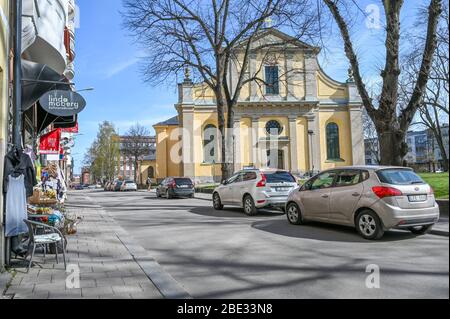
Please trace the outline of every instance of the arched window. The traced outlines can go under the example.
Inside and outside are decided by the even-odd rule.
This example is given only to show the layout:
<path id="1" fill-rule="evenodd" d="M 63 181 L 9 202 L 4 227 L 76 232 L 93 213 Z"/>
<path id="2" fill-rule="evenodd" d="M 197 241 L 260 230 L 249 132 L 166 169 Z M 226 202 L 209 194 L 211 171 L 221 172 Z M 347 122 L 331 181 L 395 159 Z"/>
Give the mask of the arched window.
<path id="1" fill-rule="evenodd" d="M 326 128 L 327 150 L 327 159 L 330 160 L 339 160 L 340 158 L 339 134 L 339 129 L 337 124 L 333 122 L 328 124 L 327 124 Z"/>
<path id="2" fill-rule="evenodd" d="M 150 178 L 154 178 L 154 167 L 152 166 L 151 165 L 148 169 L 148 177 Z"/>
<path id="3" fill-rule="evenodd" d="M 213 163 L 217 161 L 217 154 L 216 150 L 217 146 L 217 130 L 216 126 L 212 124 L 209 124 L 204 127 L 203 134 L 203 159 L 204 163 Z"/>

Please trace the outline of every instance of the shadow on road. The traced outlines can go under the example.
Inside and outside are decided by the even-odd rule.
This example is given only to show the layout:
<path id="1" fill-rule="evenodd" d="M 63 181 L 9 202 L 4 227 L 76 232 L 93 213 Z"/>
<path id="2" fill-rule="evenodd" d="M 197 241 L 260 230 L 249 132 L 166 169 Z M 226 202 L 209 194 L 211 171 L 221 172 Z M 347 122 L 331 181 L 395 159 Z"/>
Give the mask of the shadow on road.
<path id="1" fill-rule="evenodd" d="M 286 220 L 280 220 L 263 221 L 259 221 L 252 224 L 253 228 L 271 233 L 289 237 L 327 241 L 356 242 L 366 243 L 370 241 L 361 238 L 354 228 L 344 226 L 313 222 L 309 222 L 305 225 L 292 225 Z M 381 239 L 373 242 L 385 242 L 411 239 L 417 237 L 408 231 L 387 231 Z"/>
<path id="2" fill-rule="evenodd" d="M 206 216 L 214 217 L 231 218 L 244 218 L 267 217 L 274 217 L 279 216 L 284 214 L 284 213 L 277 211 L 262 210 L 258 211 L 257 215 L 253 216 L 249 216 L 244 213 L 242 208 L 236 207 L 227 207 L 222 210 L 216 210 L 210 206 L 198 206 L 190 209 L 189 212 L 199 215 Z"/>

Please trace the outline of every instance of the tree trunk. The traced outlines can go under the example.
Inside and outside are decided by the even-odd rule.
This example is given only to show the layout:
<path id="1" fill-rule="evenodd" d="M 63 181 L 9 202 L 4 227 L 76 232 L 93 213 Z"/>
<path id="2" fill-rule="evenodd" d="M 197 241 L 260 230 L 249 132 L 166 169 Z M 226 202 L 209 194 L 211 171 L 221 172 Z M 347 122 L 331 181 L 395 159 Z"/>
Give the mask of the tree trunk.
<path id="1" fill-rule="evenodd" d="M 408 151 L 408 147 L 405 141 L 405 133 L 393 127 L 387 126 L 383 127 L 377 127 L 378 138 L 379 142 L 380 152 L 381 156 L 380 161 L 380 165 L 385 165 L 404 166 L 403 159 Z"/>
<path id="2" fill-rule="evenodd" d="M 447 156 L 445 145 L 442 138 L 442 135 L 437 132 L 436 133 L 433 129 L 434 138 L 435 137 L 438 144 L 439 149 L 441 154 L 442 160 L 443 171 L 447 172 L 449 168 L 448 155 Z"/>
<path id="3" fill-rule="evenodd" d="M 217 88 L 215 93 L 217 101 L 218 119 L 218 126 L 220 133 L 221 141 L 220 139 L 221 157 L 221 179 L 224 180 L 228 179 L 233 173 L 234 168 L 233 161 L 233 156 L 234 152 L 233 145 L 232 130 L 230 129 L 230 125 L 232 129 L 233 121 L 230 121 L 230 116 L 234 117 L 234 113 L 231 107 L 231 112 L 227 102 L 222 92 L 222 88 Z M 226 109 L 227 113 L 227 120 L 225 120 L 224 114 Z"/>

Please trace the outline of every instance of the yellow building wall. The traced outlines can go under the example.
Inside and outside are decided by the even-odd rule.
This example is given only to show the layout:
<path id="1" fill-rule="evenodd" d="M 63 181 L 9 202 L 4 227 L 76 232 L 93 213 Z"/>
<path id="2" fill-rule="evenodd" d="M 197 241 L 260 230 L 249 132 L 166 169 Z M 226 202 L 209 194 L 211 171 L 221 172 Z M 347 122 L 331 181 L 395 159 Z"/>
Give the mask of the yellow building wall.
<path id="1" fill-rule="evenodd" d="M 344 99 L 348 97 L 348 91 L 345 85 L 340 85 L 327 77 L 326 75 L 321 72 L 317 72 L 316 76 L 317 82 L 317 91 L 318 89 L 317 95 L 319 99 Z"/>
<path id="2" fill-rule="evenodd" d="M 239 139 L 240 147 L 240 158 L 241 166 L 249 166 L 251 163 L 251 153 L 253 149 L 252 144 L 251 128 L 252 126 L 251 118 L 241 118 L 240 125 L 240 141 Z"/>
<path id="3" fill-rule="evenodd" d="M 148 161 L 149 160 L 145 160 L 140 163 L 140 169 L 139 173 L 142 178 L 141 181 L 142 184 L 146 184 L 146 183 L 148 176 L 148 169 L 151 167 L 153 167 L 154 171 L 154 175 L 155 176 L 151 177 L 153 182 L 155 182 L 157 177 L 156 172 L 156 160 Z"/>
<path id="4" fill-rule="evenodd" d="M 218 128 L 217 112 L 212 111 L 208 112 L 194 112 L 194 121 L 193 125 L 194 135 L 194 146 L 195 176 L 213 176 L 221 174 L 221 164 L 204 163 L 203 138 L 203 132 L 205 127 L 210 124 L 214 125 Z M 220 155 L 219 145 L 219 141 L 217 141 L 216 152 Z M 220 137 L 218 132 L 217 139 L 221 138 Z"/>
<path id="5" fill-rule="evenodd" d="M 345 111 L 327 112 L 319 112 L 320 132 L 320 144 L 321 154 L 322 170 L 342 166 L 352 165 L 352 158 L 350 122 L 350 118 L 349 113 L 346 108 Z M 327 161 L 326 132 L 326 125 L 331 122 L 337 123 L 339 130 L 339 137 L 340 157 L 345 161 L 341 162 L 333 162 Z"/>
<path id="6" fill-rule="evenodd" d="M 182 175 L 182 162 L 173 157 L 177 157 L 170 154 L 172 152 L 178 153 L 177 150 L 180 150 L 180 140 L 178 136 L 177 137 L 179 131 L 177 126 L 155 126 L 156 136 L 156 148 L 157 150 L 156 155 L 155 174 L 156 178 L 161 179 L 165 178 L 169 176 L 178 176 Z"/>
<path id="7" fill-rule="evenodd" d="M 0 8 L 1 12 L 0 23 L 0 167 L 2 167 L 0 171 L 0 180 L 3 180 L 3 161 L 6 152 L 7 144 L 7 127 L 8 93 L 8 82 L 9 50 L 8 46 L 9 36 L 7 30 L 8 30 L 8 26 L 4 24 L 5 20 L 9 18 L 9 0 L 0 0 Z M 4 244 L 3 213 L 0 213 L 0 272 L 4 271 L 4 256 L 5 246 Z M 0 212 L 3 212 L 3 185 L 0 185 Z"/>

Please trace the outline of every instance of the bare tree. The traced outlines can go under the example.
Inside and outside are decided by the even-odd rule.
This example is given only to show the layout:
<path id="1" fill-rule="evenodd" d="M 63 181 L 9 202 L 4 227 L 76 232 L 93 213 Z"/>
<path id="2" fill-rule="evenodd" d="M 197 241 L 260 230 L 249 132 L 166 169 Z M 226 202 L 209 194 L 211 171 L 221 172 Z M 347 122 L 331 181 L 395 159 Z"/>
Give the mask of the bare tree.
<path id="1" fill-rule="evenodd" d="M 448 125 L 449 117 L 449 12 L 449 8 L 448 3 L 444 3 L 442 12 L 437 29 L 437 45 L 434 56 L 435 57 L 431 66 L 430 75 L 423 98 L 419 106 L 417 119 L 417 123 L 425 127 L 431 134 L 430 138 L 435 140 L 441 154 L 444 170 L 448 172 L 448 141 L 443 133 L 444 124 Z M 404 66 L 402 70 L 403 75 L 401 81 L 401 90 L 400 94 L 406 98 L 410 97 L 413 91 L 413 81 L 420 67 L 420 56 L 414 48 L 405 57 Z M 423 46 L 425 39 L 420 32 L 413 32 L 408 36 L 413 48 Z M 418 17 L 417 27 L 420 29 L 425 12 L 421 12 Z M 432 141 L 433 148 L 430 152 L 434 155 L 435 145 L 434 141 Z"/>
<path id="2" fill-rule="evenodd" d="M 150 133 L 148 129 L 136 122 L 127 132 L 125 136 L 120 137 L 121 141 L 121 145 L 120 150 L 122 155 L 126 158 L 131 158 L 133 162 L 134 172 L 134 181 L 137 182 L 137 174 L 139 167 L 139 163 L 145 155 L 149 155 L 150 153 L 149 138 L 150 140 Z"/>
<path id="3" fill-rule="evenodd" d="M 369 157 L 375 161 L 372 164 L 380 164 L 380 158 L 379 145 L 375 127 L 372 120 L 364 110 L 363 115 L 363 129 L 365 145 L 365 149 L 366 157 L 371 156 Z"/>
<path id="4" fill-rule="evenodd" d="M 407 153 L 408 149 L 405 139 L 406 133 L 423 98 L 429 76 L 437 41 L 437 26 L 441 12 L 441 0 L 429 0 L 426 37 L 423 47 L 423 51 L 419 50 L 421 55 L 420 65 L 409 100 L 399 108 L 399 78 L 400 74 L 399 59 L 400 37 L 400 13 L 403 4 L 402 0 L 390 1 L 392 0 L 382 0 L 386 19 L 386 35 L 385 46 L 386 52 L 384 69 L 381 71 L 382 87 L 377 103 L 370 98 L 360 71 L 359 61 L 354 49 L 349 32 L 348 24 L 340 12 L 340 5 L 349 4 L 344 0 L 323 0 L 330 11 L 340 31 L 344 44 L 345 53 L 350 63 L 354 76 L 357 88 L 368 114 L 373 121 L 376 128 L 380 146 L 381 164 L 388 165 L 402 165 L 404 157 Z"/>
<path id="5" fill-rule="evenodd" d="M 274 23 L 273 27 L 288 27 L 295 30 L 294 39 L 318 34 L 314 28 L 316 15 L 315 6 L 311 6 L 308 0 L 254 0 L 250 1 L 228 0 L 124 0 L 125 12 L 125 25 L 148 52 L 143 71 L 146 80 L 155 83 L 167 80 L 172 76 L 181 72 L 187 67 L 193 69 L 194 79 L 202 82 L 214 92 L 217 108 L 220 139 L 222 178 L 228 178 L 233 171 L 233 140 L 230 134 L 233 125 L 234 111 L 243 86 L 252 81 L 256 81 L 261 84 L 265 81 L 255 73 L 249 74 L 249 57 L 254 50 L 258 35 L 265 30 L 268 18 Z M 229 78 L 231 68 L 237 66 L 237 81 L 230 86 Z M 271 43 L 268 47 L 284 47 L 287 43 Z M 258 49 L 264 49 L 263 45 Z"/>

